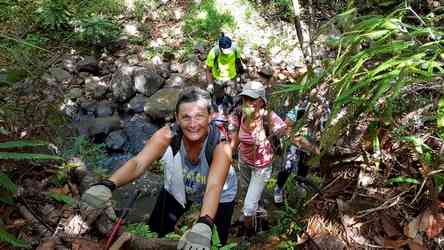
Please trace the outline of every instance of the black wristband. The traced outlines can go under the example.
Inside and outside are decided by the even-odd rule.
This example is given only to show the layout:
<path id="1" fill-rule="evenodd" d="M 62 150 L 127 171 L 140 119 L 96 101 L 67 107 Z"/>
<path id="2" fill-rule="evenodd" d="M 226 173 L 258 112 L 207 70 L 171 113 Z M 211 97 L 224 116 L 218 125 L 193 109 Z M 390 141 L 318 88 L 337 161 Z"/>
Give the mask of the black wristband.
<path id="1" fill-rule="evenodd" d="M 213 220 L 210 216 L 206 215 L 205 216 L 201 216 L 197 221 L 197 223 L 203 223 L 207 225 L 212 229 L 214 224 Z"/>
<path id="2" fill-rule="evenodd" d="M 92 185 L 93 186 L 99 185 L 103 185 L 107 187 L 112 191 L 114 191 L 116 188 L 116 184 L 112 181 L 108 179 L 104 179 L 106 180 L 103 180 L 99 182 Z"/>

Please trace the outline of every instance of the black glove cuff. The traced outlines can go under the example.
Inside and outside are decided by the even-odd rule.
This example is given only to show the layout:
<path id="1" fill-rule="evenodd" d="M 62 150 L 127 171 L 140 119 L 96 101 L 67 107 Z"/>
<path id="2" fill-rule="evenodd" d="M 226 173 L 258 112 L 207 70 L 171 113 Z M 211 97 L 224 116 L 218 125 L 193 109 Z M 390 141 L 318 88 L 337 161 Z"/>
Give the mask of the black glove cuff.
<path id="1" fill-rule="evenodd" d="M 110 180 L 108 179 L 104 179 L 106 180 L 103 180 L 99 182 L 92 185 L 93 186 L 99 185 L 103 185 L 107 187 L 112 191 L 114 191 L 116 188 L 116 184 Z"/>
<path id="2" fill-rule="evenodd" d="M 201 216 L 197 221 L 197 223 L 203 223 L 207 225 L 212 229 L 213 229 L 214 222 L 212 218 L 210 216 L 206 215 L 205 216 Z"/>

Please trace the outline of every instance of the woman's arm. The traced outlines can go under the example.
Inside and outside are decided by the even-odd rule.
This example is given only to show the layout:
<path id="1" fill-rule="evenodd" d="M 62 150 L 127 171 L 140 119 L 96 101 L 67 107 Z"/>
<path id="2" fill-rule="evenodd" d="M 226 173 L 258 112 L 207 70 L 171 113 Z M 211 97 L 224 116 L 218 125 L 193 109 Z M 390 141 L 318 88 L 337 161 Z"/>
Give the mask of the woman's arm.
<path id="1" fill-rule="evenodd" d="M 288 134 L 287 124 L 273 111 L 270 112 L 272 113 L 268 113 L 267 118 L 270 125 L 271 123 L 271 130 L 272 130 L 270 134 L 279 135 L 283 135 L 281 136 Z"/>
<path id="2" fill-rule="evenodd" d="M 314 154 L 319 155 L 320 153 L 320 148 L 308 141 L 305 137 L 301 136 L 297 136 L 292 138 L 292 143 L 293 143 L 306 150 L 309 151 Z"/>
<path id="3" fill-rule="evenodd" d="M 134 180 L 143 175 L 145 171 L 150 169 L 152 163 L 156 160 L 160 159 L 166 150 L 172 139 L 172 134 L 169 127 L 165 126 L 157 131 L 146 143 L 143 149 L 137 155 L 128 161 L 113 174 L 109 179 L 116 184 L 117 187 L 122 186 Z"/>
<path id="4" fill-rule="evenodd" d="M 211 164 L 209 173 L 207 179 L 207 184 L 205 193 L 203 198 L 203 202 L 201 210 L 200 216 L 208 215 L 210 218 L 214 219 L 220 200 L 220 195 L 222 191 L 230 166 L 232 158 L 230 145 L 226 143 L 220 143 L 215 149 L 213 153 L 213 159 Z"/>

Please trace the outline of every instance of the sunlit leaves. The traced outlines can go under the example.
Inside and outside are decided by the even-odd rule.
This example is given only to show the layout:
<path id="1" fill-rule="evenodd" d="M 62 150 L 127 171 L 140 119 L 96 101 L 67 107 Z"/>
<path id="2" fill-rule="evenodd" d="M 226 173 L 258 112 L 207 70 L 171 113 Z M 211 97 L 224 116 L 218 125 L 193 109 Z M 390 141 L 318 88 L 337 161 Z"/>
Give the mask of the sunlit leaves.
<path id="1" fill-rule="evenodd" d="M 432 26 L 422 26 L 414 24 L 403 16 L 410 10 L 407 8 L 398 10 L 386 16 L 377 15 L 357 17 L 355 9 L 351 9 L 335 17 L 336 25 L 343 31 L 341 35 L 330 39 L 329 43 L 332 48 L 337 48 L 337 58 L 326 66 L 325 73 L 316 79 L 316 83 L 307 89 L 291 86 L 287 89 L 307 92 L 320 84 L 328 84 L 332 98 L 331 116 L 329 121 L 334 121 L 340 110 L 347 110 L 348 113 L 333 124 L 327 124 L 327 129 L 321 138 L 321 146 L 323 153 L 335 143 L 345 130 L 337 126 L 350 126 L 363 112 L 372 112 L 381 118 L 386 126 L 393 121 L 393 103 L 399 96 L 403 87 L 422 81 L 430 81 L 435 77 L 444 74 L 443 63 L 440 55 L 444 52 L 444 40 L 436 40 L 442 38 L 442 31 Z M 410 138 L 419 153 L 424 149 L 423 144 L 419 145 L 417 140 Z M 312 81 L 304 78 L 305 83 Z M 443 123 L 444 117 L 437 123 Z M 307 85 L 298 83 L 296 85 Z"/>
<path id="2" fill-rule="evenodd" d="M 444 139 L 444 97 L 441 97 L 440 101 L 439 99 L 437 114 L 437 125 L 439 132 L 438 132 L 440 137 L 443 139 Z"/>

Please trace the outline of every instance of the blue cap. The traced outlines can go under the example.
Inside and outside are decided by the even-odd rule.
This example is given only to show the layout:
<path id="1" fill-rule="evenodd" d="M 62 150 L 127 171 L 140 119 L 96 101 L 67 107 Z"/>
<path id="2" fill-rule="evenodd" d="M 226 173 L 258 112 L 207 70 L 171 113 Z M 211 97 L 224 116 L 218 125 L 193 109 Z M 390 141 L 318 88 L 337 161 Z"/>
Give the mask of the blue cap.
<path id="1" fill-rule="evenodd" d="M 222 36 L 221 38 L 220 36 L 219 43 L 219 48 L 223 49 L 227 49 L 231 48 L 232 42 L 230 38 L 226 36 Z"/>

